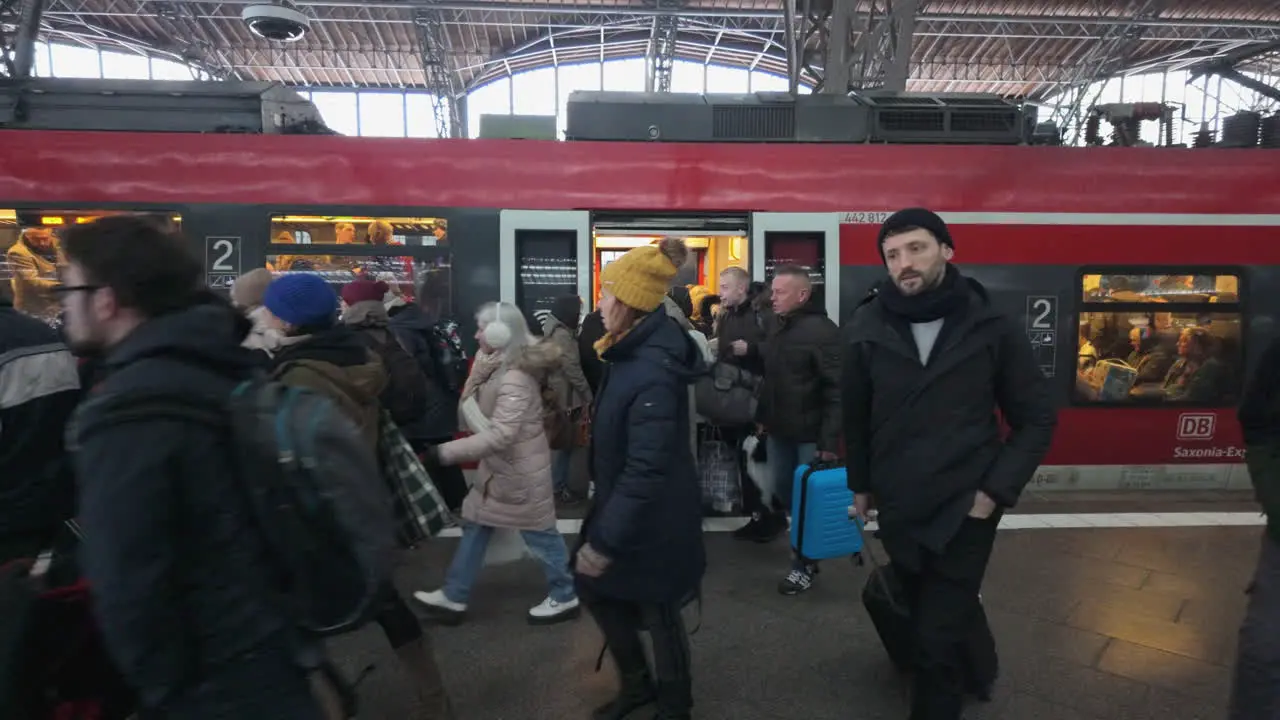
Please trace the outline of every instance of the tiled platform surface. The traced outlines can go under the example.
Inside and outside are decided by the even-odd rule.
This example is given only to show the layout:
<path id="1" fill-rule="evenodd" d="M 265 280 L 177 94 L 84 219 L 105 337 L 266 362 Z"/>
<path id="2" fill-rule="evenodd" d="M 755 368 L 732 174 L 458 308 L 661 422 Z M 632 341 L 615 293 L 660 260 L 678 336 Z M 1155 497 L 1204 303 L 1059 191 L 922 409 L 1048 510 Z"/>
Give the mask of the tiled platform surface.
<path id="1" fill-rule="evenodd" d="M 1257 526 L 1002 530 L 984 590 L 985 603 L 1001 650 L 1002 675 L 994 702 L 970 709 L 971 720 L 1219 720 L 1223 716 L 1237 631 L 1261 531 Z M 901 683 L 889 665 L 858 598 L 867 571 L 840 560 L 826 563 L 815 588 L 802 597 L 782 597 L 773 589 L 788 559 L 785 543 L 761 546 L 736 542 L 727 533 L 707 533 L 709 569 L 701 630 L 692 639 L 695 669 L 696 717 L 705 720 L 868 720 L 905 718 Z M 460 627 L 431 629 L 461 720 L 576 720 L 610 695 L 615 683 L 608 661 L 602 673 L 593 672 L 601 640 L 588 618 L 549 628 L 527 627 L 523 610 L 543 597 L 541 571 L 531 561 L 485 571 L 475 590 L 469 623 Z M 374 627 L 334 642 L 333 651 L 349 674 L 372 662 L 377 667 L 361 686 L 364 720 L 405 720 L 413 717 L 410 690 L 378 629 Z M 444 538 L 408 558 L 401 578 L 404 589 L 435 587 L 456 541 Z"/>

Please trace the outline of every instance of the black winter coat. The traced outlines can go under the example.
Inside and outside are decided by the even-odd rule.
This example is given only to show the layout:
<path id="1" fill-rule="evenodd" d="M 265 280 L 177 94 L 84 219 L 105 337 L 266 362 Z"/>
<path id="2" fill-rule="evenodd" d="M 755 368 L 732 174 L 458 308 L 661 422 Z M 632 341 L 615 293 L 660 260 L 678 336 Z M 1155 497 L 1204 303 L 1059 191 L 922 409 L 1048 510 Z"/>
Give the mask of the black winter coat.
<path id="1" fill-rule="evenodd" d="M 717 359 L 745 370 L 759 377 L 764 375 L 764 359 L 761 352 L 767 329 L 772 322 L 771 313 L 757 309 L 754 303 L 748 300 L 735 307 L 725 308 L 719 321 L 717 339 Z M 739 356 L 734 354 L 732 344 L 739 340 L 745 341 L 747 345 L 747 355 Z"/>
<path id="2" fill-rule="evenodd" d="M 594 395 L 598 393 L 604 370 L 604 363 L 598 355 L 593 345 L 604 336 L 605 331 L 601 314 L 598 309 L 586 315 L 580 325 L 578 336 L 579 357 L 584 376 Z"/>
<path id="3" fill-rule="evenodd" d="M 786 316 L 773 315 L 767 325 L 767 336 L 760 351 L 764 367 L 764 380 L 760 390 L 757 417 L 769 433 L 781 439 L 797 443 L 816 443 L 819 452 L 841 453 L 840 402 L 841 343 L 839 330 L 820 307 L 806 306 Z"/>
<path id="4" fill-rule="evenodd" d="M 843 408 L 849 484 L 854 493 L 872 493 L 880 513 L 881 534 L 890 553 L 906 558 L 918 546 L 941 552 L 971 510 L 976 490 L 983 490 L 1003 508 L 1014 506 L 1049 448 L 1056 421 L 1056 411 L 1024 330 L 992 308 L 985 290 L 976 281 L 960 278 L 970 286 L 970 299 L 964 311 L 946 319 L 927 364 L 922 366 L 908 322 L 888 312 L 881 301 L 872 295 L 859 306 L 850 322 L 843 371 Z M 1012 432 L 1004 438 L 997 409 Z"/>
<path id="5" fill-rule="evenodd" d="M 271 717 L 285 717 L 293 709 L 269 698 L 241 697 L 244 691 L 209 680 L 214 668 L 256 662 L 245 654 L 269 647 L 280 653 L 282 630 L 291 624 L 261 592 L 273 574 L 246 502 L 235 486 L 235 461 L 222 434 L 204 424 L 167 417 L 106 423 L 98 401 L 123 393 L 225 400 L 237 384 L 250 376 L 257 359 L 240 345 L 250 326 L 228 306 L 203 305 L 145 322 L 105 356 L 105 377 L 74 419 L 75 465 L 80 495 L 80 520 L 87 537 L 81 548 L 82 569 L 92 587 L 95 612 L 109 652 L 121 672 L 149 707 L 169 705 L 190 710 L 207 705 L 245 710 L 238 718 L 273 707 Z"/>
<path id="6" fill-rule="evenodd" d="M 66 426 L 81 396 L 77 362 L 54 328 L 14 309 L 11 304 L 0 299 L 0 396 L 5 400 L 0 405 L 0 544 L 27 540 L 37 546 L 47 543 L 74 511 L 74 477 L 65 448 Z"/>
<path id="7" fill-rule="evenodd" d="M 705 569 L 701 500 L 696 462 L 690 446 L 689 385 L 704 368 L 697 348 L 680 326 L 660 309 L 643 319 L 635 328 L 604 353 L 605 373 L 596 397 L 590 463 L 596 491 L 580 535 L 613 563 L 600 578 L 578 577 L 600 595 L 636 602 L 676 602 L 689 597 L 698 588 Z"/>
<path id="8" fill-rule="evenodd" d="M 415 304 L 400 307 L 391 317 L 389 327 L 401 343 L 417 361 L 427 379 L 428 389 L 428 404 L 425 414 L 417 421 L 401 428 L 407 439 L 418 441 L 438 441 L 452 438 L 458 429 L 458 396 L 446 389 L 445 383 L 438 377 L 440 370 L 436 363 L 433 333 L 435 322 Z"/>

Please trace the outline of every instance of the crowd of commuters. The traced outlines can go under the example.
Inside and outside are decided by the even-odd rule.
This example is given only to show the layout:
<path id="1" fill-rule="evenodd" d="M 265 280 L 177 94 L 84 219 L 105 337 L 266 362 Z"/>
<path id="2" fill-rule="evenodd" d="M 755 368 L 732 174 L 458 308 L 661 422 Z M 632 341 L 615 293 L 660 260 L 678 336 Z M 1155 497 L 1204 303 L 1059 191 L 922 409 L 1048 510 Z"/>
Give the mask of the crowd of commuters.
<path id="1" fill-rule="evenodd" d="M 736 537 L 767 544 L 788 530 L 796 468 L 812 462 L 844 462 L 854 500 L 849 515 L 865 521 L 872 509 L 913 625 L 911 720 L 960 720 L 967 695 L 990 698 L 999 663 L 979 595 L 1002 515 L 1015 505 L 1048 449 L 1057 415 L 1023 329 L 994 307 L 985 288 L 952 264 L 957 244 L 939 215 L 914 207 L 890 216 L 877 238 L 887 273 L 839 328 L 816 301 L 809 269 L 788 265 L 775 268 L 769 285 L 754 284 L 740 267 L 722 271 L 714 299 L 673 288 L 689 252 L 676 237 L 633 249 L 600 270 L 600 302 L 584 317 L 581 297 L 559 298 L 535 336 L 521 307 L 488 303 L 476 313 L 476 355 L 468 370 L 454 376 L 447 327 L 426 298 L 414 301 L 376 277 L 361 277 L 337 289 L 317 273 L 255 270 L 237 280 L 229 301 L 201 287 L 202 268 L 182 238 L 149 218 L 115 215 L 61 232 L 57 295 L 62 333 L 0 298 L 0 561 L 29 558 L 50 547 L 74 547 L 74 572 L 86 581 L 103 658 L 103 680 L 126 690 L 141 720 L 244 718 L 337 719 L 351 716 L 358 699 L 329 660 L 323 634 L 303 631 L 272 589 L 281 584 L 267 531 L 244 493 L 246 467 L 229 448 L 229 428 L 196 415 L 168 414 L 152 401 L 118 413 L 119 397 L 215 406 L 258 377 L 325 399 L 378 465 L 389 504 L 397 500 L 387 448 L 402 437 L 442 509 L 461 525 L 461 537 L 438 589 L 414 591 L 412 602 L 439 623 L 462 622 L 492 539 L 514 532 L 545 571 L 546 595 L 526 612 L 530 625 L 561 623 L 587 612 L 602 634 L 619 676 L 618 694 L 592 717 L 621 720 L 644 708 L 657 720 L 693 717 L 693 665 L 682 610 L 700 599 L 706 564 L 697 428 L 704 424 L 692 388 L 719 363 L 754 379 L 756 412 L 750 420 L 717 428 L 735 450 L 752 438 L 766 450 L 770 482 L 754 483 L 739 452 L 742 509 L 751 516 Z M 1269 526 L 1251 598 L 1232 700 L 1232 720 L 1271 718 L 1280 710 L 1280 664 L 1273 641 L 1280 568 L 1276 529 Z M 417 692 L 416 718 L 456 719 L 427 631 L 389 577 L 378 576 L 376 597 L 358 623 L 378 623 Z M 1240 412 L 1258 497 L 1275 525 L 1280 428 L 1274 374 L 1259 373 Z M 819 564 L 795 551 L 778 591 L 796 596 L 812 588 Z M 557 507 L 585 502 L 588 508 L 575 540 L 557 530 Z M 573 452 L 585 444 L 591 489 L 571 489 Z M 1263 356 L 1264 369 L 1280 361 L 1275 345 Z M 651 661 L 641 635 L 652 638 Z"/>

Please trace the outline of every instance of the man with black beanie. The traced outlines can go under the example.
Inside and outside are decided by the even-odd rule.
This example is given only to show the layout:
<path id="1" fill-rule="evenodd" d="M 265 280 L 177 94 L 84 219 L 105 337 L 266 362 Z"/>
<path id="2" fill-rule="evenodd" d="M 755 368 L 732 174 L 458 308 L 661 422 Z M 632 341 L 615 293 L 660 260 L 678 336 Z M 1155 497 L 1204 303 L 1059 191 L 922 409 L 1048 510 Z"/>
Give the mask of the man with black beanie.
<path id="1" fill-rule="evenodd" d="M 960 720 L 965 690 L 989 699 L 996 672 L 995 646 L 978 595 L 1003 511 L 1015 505 L 1050 445 L 1057 414 L 1025 333 L 992 305 L 985 289 L 950 263 L 956 247 L 945 221 L 928 209 L 911 208 L 894 213 L 882 226 L 878 240 L 888 275 L 857 308 L 850 322 L 842 383 L 848 476 L 855 498 L 854 513 L 864 519 L 873 498 L 877 506 L 880 534 L 915 624 L 915 669 L 910 720 Z M 1011 431 L 1003 435 L 997 408 Z"/>

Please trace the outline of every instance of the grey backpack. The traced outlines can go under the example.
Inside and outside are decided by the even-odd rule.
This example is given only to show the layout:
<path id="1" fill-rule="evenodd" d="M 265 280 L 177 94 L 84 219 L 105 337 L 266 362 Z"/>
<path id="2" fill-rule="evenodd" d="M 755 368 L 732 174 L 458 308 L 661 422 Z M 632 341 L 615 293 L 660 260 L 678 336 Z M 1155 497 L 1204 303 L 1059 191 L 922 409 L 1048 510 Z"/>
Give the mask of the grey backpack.
<path id="1" fill-rule="evenodd" d="M 159 417 L 199 421 L 225 434 L 237 468 L 235 480 L 270 555 L 277 581 L 272 591 L 297 626 L 314 634 L 334 634 L 356 628 L 370 616 L 380 589 L 389 578 L 395 540 L 391 498 L 382 481 L 375 453 L 356 427 L 326 395 L 259 377 L 241 383 L 222 404 L 197 396 L 123 394 L 94 399 L 102 418 L 94 427 Z"/>

